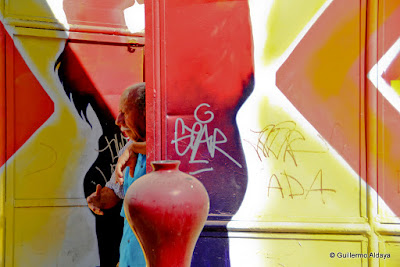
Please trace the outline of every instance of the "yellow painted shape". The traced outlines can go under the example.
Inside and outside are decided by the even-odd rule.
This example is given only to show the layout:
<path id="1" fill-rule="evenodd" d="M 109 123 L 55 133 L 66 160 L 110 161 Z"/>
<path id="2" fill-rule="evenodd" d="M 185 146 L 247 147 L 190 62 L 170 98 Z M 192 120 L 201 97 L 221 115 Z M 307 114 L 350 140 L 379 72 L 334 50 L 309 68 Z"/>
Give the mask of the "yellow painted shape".
<path id="1" fill-rule="evenodd" d="M 266 130 L 260 136 L 259 155 L 265 162 L 265 167 L 270 170 L 269 177 L 262 177 L 267 187 L 263 188 L 265 196 L 264 203 L 256 203 L 257 207 L 262 207 L 257 219 L 265 221 L 277 220 L 294 221 L 313 221 L 326 220 L 330 222 L 339 221 L 363 221 L 362 216 L 365 212 L 365 203 L 360 203 L 364 198 L 365 194 L 360 185 L 360 178 L 343 162 L 336 157 L 334 152 L 323 139 L 308 132 L 301 126 L 299 122 L 282 107 L 271 103 L 266 95 L 260 101 L 259 105 L 260 109 L 259 117 L 260 129 Z"/>
<path id="2" fill-rule="evenodd" d="M 5 246 L 4 248 L 5 240 L 5 204 L 4 206 L 5 196 L 4 194 L 5 190 L 5 179 L 6 177 L 5 172 L 5 168 L 1 168 L 0 175 L 0 266 L 3 266 L 5 257 L 4 252 Z"/>
<path id="3" fill-rule="evenodd" d="M 56 213 L 55 212 L 54 208 L 32 208 L 28 209 L 17 209 L 15 215 L 15 227 L 14 229 L 15 241 L 14 248 L 15 246 L 14 266 L 51 266 L 50 264 L 55 261 L 49 255 L 56 257 L 60 252 L 64 237 L 66 221 L 69 215 L 68 209 L 64 209 L 64 214 Z M 52 226 L 56 224 L 57 228 Z M 58 214 L 58 218 L 54 215 Z"/>
<path id="4" fill-rule="evenodd" d="M 71 108 L 64 101 L 70 101 L 66 98 L 54 68 L 54 63 L 60 50 L 63 46 L 65 40 L 21 36 L 18 40 L 22 45 L 26 54 L 31 62 L 29 65 L 34 65 L 43 85 L 49 88 L 54 88 L 52 100 L 54 101 L 55 109 L 49 124 L 38 131 L 15 157 L 16 171 L 15 186 L 16 198 L 28 199 L 31 198 L 67 198 L 69 194 L 69 188 L 76 183 L 77 178 L 74 174 L 74 166 L 77 166 L 81 154 L 85 148 L 86 143 L 83 137 L 79 133 L 76 119 L 71 112 Z"/>
<path id="5" fill-rule="evenodd" d="M 79 118 L 69 102 L 54 69 L 54 64 L 65 43 L 64 39 L 23 36 L 16 36 L 15 42 L 19 44 L 21 53 L 38 80 L 50 95 L 54 103 L 54 113 L 48 121 L 29 140 L 15 155 L 12 161 L 15 165 L 14 180 L 14 198 L 27 200 L 32 199 L 43 199 L 84 198 L 83 194 L 78 195 L 76 188 L 83 188 L 83 177 L 79 176 L 79 162 L 83 152 L 87 149 L 87 145 L 78 123 Z M 21 232 L 21 227 L 25 227 L 23 235 L 19 236 L 16 245 L 8 239 L 6 246 L 21 246 L 22 251 L 46 251 L 47 255 L 54 255 L 53 259 L 49 257 L 38 257 L 35 266 L 47 266 L 50 262 L 54 263 L 65 239 L 64 234 L 67 227 L 59 217 L 55 236 L 49 235 L 44 239 L 43 234 L 47 227 L 58 215 L 58 208 L 49 208 L 33 221 L 30 221 L 30 216 L 28 215 L 15 221 L 15 232 Z M 15 266 L 27 266 L 22 263 L 18 265 L 21 260 L 18 260 Z M 69 216 L 66 212 L 63 216 Z M 29 222 L 29 226 L 24 225 Z"/>
<path id="6" fill-rule="evenodd" d="M 266 29 L 268 37 L 264 46 L 264 55 L 263 55 L 265 64 L 267 64 L 281 55 L 290 45 L 301 31 L 327 0 L 310 0 L 306 2 L 301 1 L 283 0 L 278 0 L 274 2 L 267 21 Z"/>
<path id="7" fill-rule="evenodd" d="M 29 208 L 17 208 L 15 214 L 15 229 L 14 233 L 15 247 L 14 257 L 15 261 L 14 266 L 39 266 L 43 267 L 64 266 L 97 266 L 95 250 L 97 246 L 95 233 L 89 230 L 92 226 L 94 222 L 94 218 L 86 207 L 31 207 Z M 26 236 L 33 232 L 37 233 L 42 237 L 26 243 Z M 54 242 L 54 240 L 60 241 L 62 242 Z M 53 244 L 49 248 L 48 244 Z"/>
<path id="8" fill-rule="evenodd" d="M 79 134 L 74 118 L 66 108 L 60 105 L 57 109 L 57 118 L 48 126 L 42 129 L 24 148 L 17 156 L 15 160 L 16 168 L 15 191 L 15 197 L 18 199 L 43 198 L 60 198 L 77 197 L 74 192 L 70 192 L 70 187 L 78 182 L 83 185 L 83 177 L 80 182 L 74 173 L 74 168 L 78 166 L 80 157 L 85 147 L 85 140 Z"/>
<path id="9" fill-rule="evenodd" d="M 53 13 L 49 5 L 46 0 L 22 0 L 16 1 L 10 0 L 6 1 L 6 5 L 5 9 L 7 16 L 11 16 L 11 17 L 15 16 L 20 17 L 24 19 L 30 19 L 34 18 L 41 21 L 45 20 L 48 21 L 54 17 Z"/>
<path id="10" fill-rule="evenodd" d="M 395 90 L 398 95 L 400 95 L 400 80 L 392 80 L 391 82 L 391 86 L 393 90 Z"/>

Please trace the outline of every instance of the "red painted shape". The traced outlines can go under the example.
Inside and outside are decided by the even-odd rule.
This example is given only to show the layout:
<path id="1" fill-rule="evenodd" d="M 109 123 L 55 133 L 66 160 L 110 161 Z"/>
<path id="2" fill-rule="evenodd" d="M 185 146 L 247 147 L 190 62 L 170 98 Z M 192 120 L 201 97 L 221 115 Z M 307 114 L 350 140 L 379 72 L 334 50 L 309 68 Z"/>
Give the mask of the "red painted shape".
<path id="1" fill-rule="evenodd" d="M 359 81 L 362 73 L 361 54 L 351 62 L 345 62 L 348 53 L 346 49 L 358 49 L 354 46 L 342 46 L 348 42 L 356 41 L 360 35 L 358 27 L 354 27 L 354 34 L 344 35 L 332 46 L 331 55 L 318 54 L 332 39 L 336 32 L 341 32 L 342 25 L 346 25 L 345 21 L 353 17 L 357 18 L 362 10 L 358 9 L 359 1 L 352 1 L 336 0 L 328 8 L 296 48 L 277 73 L 277 84 L 280 89 L 296 107 L 362 178 L 366 179 L 360 166 L 365 159 L 359 156 L 361 143 L 359 137 L 359 132 L 365 130 L 360 128 L 364 107 L 360 105 L 363 87 Z M 372 160 L 367 162 L 369 177 L 367 181 L 378 193 L 395 214 L 400 215 L 400 167 L 400 143 L 398 139 L 400 115 L 368 80 L 368 87 L 373 88 L 369 94 L 376 96 L 372 101 L 366 101 L 365 113 L 370 114 L 368 124 L 374 123 L 377 117 L 377 133 L 376 139 L 378 151 L 366 151 L 370 154 L 376 153 L 377 163 Z M 382 25 L 376 32 L 367 37 L 368 45 L 375 44 L 378 37 L 378 61 L 400 36 L 400 5 L 394 1 L 385 1 L 391 3 L 389 12 L 380 17 Z M 383 77 L 389 84 L 391 79 L 399 79 L 399 55 L 393 61 Z M 318 73 L 320 65 L 316 62 L 327 65 L 331 72 L 325 72 L 326 76 L 321 81 L 321 86 L 326 80 L 326 87 L 320 86 L 311 78 L 310 73 Z M 345 12 L 339 12 L 342 7 L 346 7 Z"/>
<path id="2" fill-rule="evenodd" d="M 400 126 L 400 113 L 389 103 L 388 99 L 385 98 L 377 91 L 377 115 L 378 119 L 377 132 L 377 144 L 378 148 L 377 159 L 377 169 L 378 185 L 376 189 L 379 194 L 389 206 L 396 215 L 400 215 L 400 180 L 400 144 L 399 140 Z M 398 26 L 400 22 L 400 3 L 397 3 L 397 6 L 386 7 L 382 12 L 384 23 L 378 30 L 378 45 L 379 57 L 382 57 L 393 45 L 400 37 L 400 29 Z M 400 76 L 400 58 L 398 53 L 382 76 L 389 85 L 391 80 L 397 80 Z M 375 165 L 375 162 L 371 163 Z"/>
<path id="3" fill-rule="evenodd" d="M 360 102 L 362 90 L 359 80 L 360 74 L 360 46 L 359 39 L 360 33 L 359 18 L 361 10 L 359 1 L 335 0 L 325 11 L 294 50 L 287 60 L 277 72 L 277 86 L 304 116 L 350 165 L 356 172 L 360 172 L 360 145 L 360 113 L 362 109 Z"/>
<path id="4" fill-rule="evenodd" d="M 6 82 L 5 75 L 5 58 L 6 36 L 6 32 L 1 22 L 0 23 L 0 167 L 4 164 L 6 160 L 6 119 L 5 121 L 6 115 L 6 85 L 5 80 Z"/>
<path id="5" fill-rule="evenodd" d="M 32 73 L 19 53 L 14 49 L 14 79 L 15 101 L 15 150 L 21 147 L 32 135 L 51 115 L 54 111 L 54 104 L 53 102 Z"/>
<path id="6" fill-rule="evenodd" d="M 124 207 L 128 221 L 135 232 L 142 246 L 148 267 L 174 266 L 189 267 L 196 242 L 207 218 L 209 207 L 209 200 L 206 189 L 197 179 L 178 170 L 180 161 L 161 161 L 152 163 L 154 171 L 136 180 L 129 188 L 126 194 L 124 202 Z"/>
<path id="7" fill-rule="evenodd" d="M 143 81 L 143 47 L 137 48 L 134 53 L 128 52 L 128 45 L 105 44 L 99 43 L 69 42 L 65 52 L 72 67 L 68 72 L 69 77 L 80 91 L 85 94 L 93 95 L 98 103 L 104 105 L 104 110 L 110 111 L 115 119 L 119 109 L 119 101 L 121 93 L 129 86 L 135 83 Z M 114 64 L 117 71 L 110 71 L 110 67 Z M 108 74 L 112 73 L 112 77 Z"/>
<path id="8" fill-rule="evenodd" d="M 210 104 L 212 108 L 224 111 L 236 107 L 243 96 L 244 88 L 253 72 L 251 31 L 249 18 L 247 1 L 207 1 L 200 0 L 196 1 L 171 1 L 166 5 L 165 20 L 166 49 L 164 54 L 166 61 L 168 74 L 166 75 L 167 89 L 167 115 L 192 114 L 197 105 L 204 102 Z"/>
<path id="9" fill-rule="evenodd" d="M 378 92 L 378 112 L 379 116 L 377 129 L 378 133 L 378 151 L 377 155 L 378 159 L 378 163 L 377 167 L 378 173 L 378 187 L 376 189 L 378 193 L 386 202 L 395 214 L 400 215 L 400 164 L 400 144 L 399 140 L 400 126 L 400 113 Z M 375 163 L 371 163 L 372 165 L 376 165 Z"/>
<path id="10" fill-rule="evenodd" d="M 400 25 L 400 5 L 397 8 L 386 21 L 384 25 L 381 27 L 380 32 L 383 32 L 384 36 L 381 44 L 384 52 L 388 50 L 397 40 L 400 36 L 400 28 L 396 25 Z M 400 53 L 395 56 L 395 57 L 389 66 L 387 70 L 383 74 L 382 76 L 386 81 L 390 86 L 392 80 L 396 80 L 400 79 Z"/>
<path id="11" fill-rule="evenodd" d="M 186 1 L 173 0 L 160 2 L 160 63 L 160 112 L 162 143 L 154 149 L 161 150 L 161 159 L 179 159 L 182 163 L 181 170 L 195 175 L 206 187 L 212 204 L 210 213 L 228 218 L 234 214 L 240 206 L 247 187 L 247 176 L 246 165 L 236 122 L 236 113 L 253 89 L 253 61 L 251 29 L 248 4 L 247 0 L 222 1 L 216 0 L 204 0 Z M 205 102 L 209 107 L 203 106 L 198 113 L 201 120 L 206 120 L 212 112 L 215 118 L 201 129 L 207 128 L 207 134 L 199 135 L 202 140 L 198 148 L 190 143 L 190 137 L 178 142 L 178 150 L 174 143 L 175 138 L 174 133 L 178 131 L 180 136 L 191 136 L 190 131 L 180 131 L 182 124 L 175 129 L 177 119 L 182 119 L 187 127 L 192 128 L 195 121 L 194 110 Z M 217 139 L 215 143 L 206 144 L 207 136 Z M 184 151 L 187 147 L 189 152 L 183 155 L 176 150 Z M 226 154 L 234 158 L 237 164 L 230 160 Z M 201 162 L 192 162 L 202 158 Z M 200 127 L 197 123 L 197 132 Z"/>
<path id="12" fill-rule="evenodd" d="M 7 112 L 7 119 L 11 121 L 6 124 L 13 126 L 14 131 L 7 129 L 7 135 L 13 135 L 12 137 L 7 136 L 7 151 L 5 161 L 0 161 L 0 166 L 13 155 L 38 129 L 54 112 L 54 103 L 37 80 L 14 45 L 10 36 L 6 33 L 7 45 L 12 46 L 6 49 L 11 53 L 5 55 L 7 62 L 11 62 L 6 66 L 13 66 L 13 68 L 7 68 L 8 72 L 6 74 L 7 78 L 12 80 L 8 84 L 7 91 L 7 95 L 14 94 L 14 105 L 8 102 L 6 108 Z M 15 109 L 8 107 L 9 105 Z"/>

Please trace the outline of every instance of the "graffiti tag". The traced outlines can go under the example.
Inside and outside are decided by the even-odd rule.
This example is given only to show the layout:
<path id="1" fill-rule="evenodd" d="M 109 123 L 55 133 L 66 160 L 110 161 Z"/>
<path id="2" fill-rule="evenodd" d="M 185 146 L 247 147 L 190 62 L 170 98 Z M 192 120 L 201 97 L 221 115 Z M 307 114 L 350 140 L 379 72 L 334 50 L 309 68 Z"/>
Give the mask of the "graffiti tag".
<path id="1" fill-rule="evenodd" d="M 260 160 L 262 155 L 267 158 L 272 156 L 279 160 L 286 162 L 287 158 L 291 158 L 296 167 L 297 166 L 296 153 L 324 153 L 327 151 L 302 150 L 294 149 L 295 145 L 302 141 L 302 142 L 306 141 L 305 137 L 300 131 L 296 129 L 296 123 L 293 121 L 286 121 L 276 124 L 270 124 L 263 128 L 263 130 L 255 133 L 259 133 L 257 143 L 255 149 Z"/>
<path id="2" fill-rule="evenodd" d="M 189 163 L 204 163 L 208 165 L 209 161 L 204 159 L 196 159 L 197 154 L 201 145 L 205 145 L 211 158 L 215 158 L 215 152 L 217 151 L 226 157 L 240 168 L 243 166 L 239 163 L 219 146 L 220 145 L 225 143 L 228 141 L 226 135 L 218 128 L 213 128 L 213 134 L 209 135 L 208 128 L 208 124 L 214 120 L 214 112 L 208 110 L 203 113 L 209 117 L 204 120 L 200 119 L 198 115 L 200 108 L 205 107 L 210 108 L 210 104 L 204 103 L 198 105 L 194 112 L 194 117 L 196 121 L 191 127 L 187 126 L 182 118 L 178 118 L 175 122 L 174 138 L 170 143 L 175 145 L 175 151 L 179 156 L 183 156 L 189 153 L 190 157 Z M 206 168 L 190 173 L 191 174 L 195 174 L 207 171 L 211 171 L 214 169 L 213 168 Z"/>
<path id="3" fill-rule="evenodd" d="M 109 140 L 107 136 L 103 136 L 106 142 L 106 146 L 105 147 L 98 150 L 99 153 L 105 153 L 109 152 L 110 154 L 111 159 L 109 176 L 110 177 L 113 172 L 115 171 L 115 167 L 118 160 L 118 153 L 125 145 L 128 141 L 122 134 L 114 134 L 114 138 L 113 138 Z M 101 175 L 105 181 L 106 182 L 107 182 L 109 178 L 107 178 L 102 169 L 97 166 L 95 166 L 95 168 Z M 94 183 L 93 180 L 92 183 Z"/>
<path id="4" fill-rule="evenodd" d="M 327 152 L 329 148 L 324 151 L 315 150 L 299 149 L 300 144 L 306 141 L 305 136 L 297 128 L 295 121 L 284 121 L 276 124 L 270 124 L 266 126 L 260 131 L 252 131 L 258 135 L 256 145 L 252 144 L 261 162 L 263 158 L 274 158 L 287 164 L 289 160 L 298 168 L 298 164 L 297 155 L 303 153 L 314 153 L 318 154 Z M 268 198 L 271 192 L 276 192 L 283 198 L 288 197 L 291 199 L 295 199 L 301 197 L 305 199 L 312 193 L 320 193 L 322 203 L 326 204 L 323 196 L 324 192 L 336 193 L 336 190 L 329 188 L 323 187 L 323 170 L 319 168 L 311 184 L 307 184 L 294 175 L 289 174 L 285 169 L 278 175 L 274 173 L 269 177 L 267 192 Z"/>
<path id="5" fill-rule="evenodd" d="M 269 180 L 268 187 L 268 197 L 270 194 L 271 189 L 276 190 L 280 192 L 282 198 L 286 197 L 285 196 L 281 181 L 285 180 L 288 186 L 288 192 L 286 195 L 293 199 L 296 197 L 304 196 L 306 200 L 310 192 L 316 192 L 321 194 L 321 201 L 325 204 L 323 196 L 323 192 L 331 192 L 336 193 L 336 190 L 328 188 L 324 188 L 323 183 L 323 173 L 321 168 L 315 176 L 313 181 L 307 190 L 305 189 L 302 183 L 295 177 L 288 174 L 285 170 L 279 177 L 275 174 L 272 174 Z"/>

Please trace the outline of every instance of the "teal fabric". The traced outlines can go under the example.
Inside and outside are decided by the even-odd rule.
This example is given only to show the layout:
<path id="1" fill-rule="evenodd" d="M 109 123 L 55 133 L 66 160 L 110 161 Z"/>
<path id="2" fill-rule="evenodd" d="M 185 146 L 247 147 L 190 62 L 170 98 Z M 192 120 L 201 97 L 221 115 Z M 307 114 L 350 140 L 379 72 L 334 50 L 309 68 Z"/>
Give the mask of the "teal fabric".
<path id="1" fill-rule="evenodd" d="M 126 221 L 124 209 L 122 206 L 121 216 L 125 218 L 124 222 L 124 226 L 122 239 L 120 245 L 120 258 L 119 267 L 145 267 L 146 265 L 145 259 L 140 245 L 135 235 L 132 231 L 127 220 Z M 136 180 L 145 174 L 146 174 L 146 156 L 138 153 L 138 157 L 133 178 L 129 174 L 129 167 L 126 168 L 124 175 L 124 195 L 125 195 L 130 185 Z"/>

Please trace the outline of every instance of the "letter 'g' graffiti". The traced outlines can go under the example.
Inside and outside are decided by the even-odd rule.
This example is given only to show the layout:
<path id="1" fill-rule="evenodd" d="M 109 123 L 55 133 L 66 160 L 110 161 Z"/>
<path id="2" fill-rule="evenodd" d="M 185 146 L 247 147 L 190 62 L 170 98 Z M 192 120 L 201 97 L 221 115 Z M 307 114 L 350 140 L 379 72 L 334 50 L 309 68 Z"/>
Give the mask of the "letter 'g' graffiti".
<path id="1" fill-rule="evenodd" d="M 189 163 L 203 163 L 208 164 L 209 160 L 196 160 L 196 156 L 199 149 L 200 145 L 206 145 L 208 151 L 211 158 L 214 158 L 216 150 L 220 152 L 239 167 L 242 168 L 242 165 L 240 164 L 221 148 L 218 145 L 226 143 L 228 141 L 225 134 L 218 128 L 213 128 L 213 134 L 209 136 L 208 129 L 208 124 L 214 120 L 214 112 L 208 110 L 203 113 L 209 117 L 205 120 L 200 119 L 198 115 L 200 108 L 205 107 L 210 108 L 210 105 L 206 103 L 202 103 L 194 110 L 194 117 L 196 121 L 191 128 L 186 125 L 182 118 L 178 118 L 175 122 L 174 138 L 170 143 L 175 145 L 175 151 L 180 156 L 184 156 L 191 150 Z M 207 168 L 189 173 L 194 174 L 207 171 L 212 171 L 214 168 Z"/>

